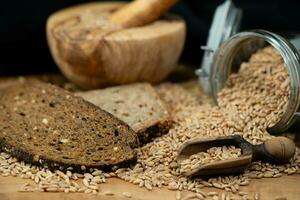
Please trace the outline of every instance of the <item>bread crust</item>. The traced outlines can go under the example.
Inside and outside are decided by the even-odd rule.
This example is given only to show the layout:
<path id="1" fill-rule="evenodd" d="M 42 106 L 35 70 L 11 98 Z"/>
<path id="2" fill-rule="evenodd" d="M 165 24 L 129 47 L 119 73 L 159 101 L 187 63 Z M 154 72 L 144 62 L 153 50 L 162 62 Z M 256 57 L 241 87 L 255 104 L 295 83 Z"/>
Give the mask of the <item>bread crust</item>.
<path id="1" fill-rule="evenodd" d="M 127 166 L 136 160 L 136 153 L 134 148 L 140 145 L 136 133 L 124 122 L 118 119 L 109 113 L 73 94 L 55 86 L 34 80 L 19 82 L 12 84 L 5 88 L 0 89 L 0 106 L 3 112 L 0 115 L 0 149 L 16 157 L 21 160 L 35 164 L 46 166 L 52 169 L 59 169 L 64 170 L 71 167 L 76 171 L 83 165 L 87 168 L 99 168 L 107 170 L 113 166 Z M 115 146 L 118 151 L 113 151 Z"/>
<path id="2" fill-rule="evenodd" d="M 153 138 L 161 136 L 170 130 L 172 123 L 172 118 L 165 104 L 161 99 L 151 84 L 147 83 L 137 83 L 133 84 L 112 87 L 104 89 L 76 93 L 76 95 L 80 96 L 97 106 L 103 109 L 124 121 L 135 131 L 136 131 L 141 145 L 151 141 Z"/>

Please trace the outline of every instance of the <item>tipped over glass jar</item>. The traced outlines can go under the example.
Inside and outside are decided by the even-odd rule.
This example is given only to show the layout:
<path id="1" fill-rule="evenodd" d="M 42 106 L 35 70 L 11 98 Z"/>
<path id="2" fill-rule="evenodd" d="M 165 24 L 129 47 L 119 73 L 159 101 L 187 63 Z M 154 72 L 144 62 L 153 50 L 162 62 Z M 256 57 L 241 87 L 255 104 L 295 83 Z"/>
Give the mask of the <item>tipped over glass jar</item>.
<path id="1" fill-rule="evenodd" d="M 202 68 L 196 71 L 196 73 L 199 77 L 200 84 L 205 91 L 212 96 L 216 104 L 218 104 L 218 94 L 225 85 L 228 78 L 231 73 L 237 72 L 242 63 L 248 61 L 252 54 L 267 46 L 273 46 L 281 55 L 287 69 L 290 81 L 290 92 L 289 101 L 285 112 L 277 123 L 273 126 L 269 128 L 268 132 L 272 134 L 280 134 L 296 123 L 300 118 L 300 56 L 298 50 L 300 50 L 300 35 L 296 34 L 287 34 L 284 36 L 264 30 L 254 30 L 237 33 L 233 32 L 227 37 L 222 36 L 220 40 L 213 40 L 220 43 L 211 45 L 211 42 L 216 35 L 212 32 L 212 28 L 211 30 L 207 46 L 204 48 L 205 52 L 202 64 Z M 224 30 L 234 30 L 228 27 L 237 27 L 237 20 L 231 20 L 242 17 L 237 11 L 233 12 L 232 9 L 236 10 L 231 1 L 227 1 L 218 8 L 217 12 L 225 12 L 224 25 Z M 216 12 L 213 24 L 214 22 L 221 20 L 216 18 L 218 14 Z M 237 13 L 234 17 L 231 13 Z"/>

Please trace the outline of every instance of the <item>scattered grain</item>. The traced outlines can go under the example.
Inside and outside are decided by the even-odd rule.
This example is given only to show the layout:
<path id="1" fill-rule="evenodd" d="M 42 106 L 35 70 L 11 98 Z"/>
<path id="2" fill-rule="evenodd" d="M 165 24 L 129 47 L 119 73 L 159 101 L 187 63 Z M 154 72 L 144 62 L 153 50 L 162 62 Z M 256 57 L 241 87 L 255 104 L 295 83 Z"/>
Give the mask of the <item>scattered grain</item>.
<path id="1" fill-rule="evenodd" d="M 54 173 L 47 169 L 40 168 L 23 162 L 19 162 L 6 153 L 0 151 L 0 176 L 19 176 L 26 179 L 31 179 L 35 181 L 38 189 L 46 191 L 55 190 L 62 192 L 67 191 L 85 192 L 92 193 L 97 192 L 94 186 L 106 182 L 105 178 L 116 177 L 151 190 L 155 187 L 169 187 L 169 189 L 196 191 L 203 187 L 216 187 L 227 191 L 238 192 L 241 186 L 247 186 L 253 178 L 263 178 L 265 173 L 267 177 L 279 177 L 285 174 L 299 173 L 300 159 L 298 148 L 296 155 L 287 165 L 273 165 L 259 161 L 252 163 L 242 174 L 213 178 L 206 181 L 199 178 L 191 179 L 182 175 L 180 166 L 177 165 L 177 151 L 182 144 L 190 139 L 223 136 L 237 134 L 241 135 L 249 142 L 253 144 L 260 144 L 273 137 L 266 130 L 275 124 L 284 113 L 289 97 L 289 82 L 287 72 L 281 56 L 271 48 L 267 47 L 252 56 L 249 62 L 242 64 L 238 73 L 230 75 L 225 87 L 218 95 L 219 107 L 212 106 L 205 96 L 200 92 L 192 94 L 177 84 L 163 84 L 157 87 L 158 92 L 172 113 L 174 124 L 168 133 L 137 149 L 137 165 L 133 168 L 114 168 L 115 172 L 108 174 L 96 169 L 88 175 L 68 172 L 64 175 L 63 171 Z M 220 154 L 217 159 L 227 158 L 231 156 L 229 148 Z M 74 181 L 80 178 L 85 178 L 79 180 L 86 186 L 82 187 Z M 218 200 L 218 195 L 206 194 Z M 48 120 L 41 119 L 43 124 L 48 125 Z M 82 171 L 86 171 L 86 166 L 81 166 Z"/>
<path id="2" fill-rule="evenodd" d="M 116 195 L 111 191 L 104 191 L 103 194 L 107 196 L 111 196 Z"/>
<path id="3" fill-rule="evenodd" d="M 131 193 L 127 192 L 123 192 L 122 194 L 124 197 L 131 198 L 132 197 Z"/>
<path id="4" fill-rule="evenodd" d="M 43 117 L 42 122 L 43 124 L 48 125 L 48 119 L 44 118 Z"/>
<path id="5" fill-rule="evenodd" d="M 219 194 L 216 192 L 208 192 L 207 195 L 210 196 L 215 196 Z"/>
<path id="6" fill-rule="evenodd" d="M 187 159 L 183 160 L 180 164 L 180 173 L 184 174 L 200 167 L 203 165 L 219 161 L 232 159 L 237 158 L 241 155 L 241 149 L 234 146 L 225 146 L 221 147 L 213 147 L 204 152 L 200 152 L 191 156 Z"/>
<path id="7" fill-rule="evenodd" d="M 175 199 L 177 200 L 181 200 L 181 193 L 182 192 L 178 191 L 176 193 Z"/>
<path id="8" fill-rule="evenodd" d="M 256 192 L 255 191 L 254 200 L 260 200 L 260 193 Z"/>

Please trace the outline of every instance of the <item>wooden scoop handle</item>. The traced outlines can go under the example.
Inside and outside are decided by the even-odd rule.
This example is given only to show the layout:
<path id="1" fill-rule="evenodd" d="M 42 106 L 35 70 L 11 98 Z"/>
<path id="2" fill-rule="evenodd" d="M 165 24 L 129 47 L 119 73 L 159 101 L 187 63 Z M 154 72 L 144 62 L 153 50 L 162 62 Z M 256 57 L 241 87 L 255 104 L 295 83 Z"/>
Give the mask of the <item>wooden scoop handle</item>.
<path id="1" fill-rule="evenodd" d="M 178 1 L 176 0 L 136 0 L 131 3 L 118 10 L 114 13 L 112 15 L 110 19 L 112 22 L 122 27 L 123 28 L 127 28 L 141 26 L 149 23 L 152 22 L 157 19 L 163 14 Z"/>
<path id="2" fill-rule="evenodd" d="M 294 155 L 296 151 L 296 147 L 294 142 L 291 140 L 285 137 L 278 137 L 268 140 L 261 145 L 257 145 L 253 146 L 253 159 L 255 160 L 259 160 L 266 161 L 272 163 L 277 163 L 279 164 L 288 162 Z"/>

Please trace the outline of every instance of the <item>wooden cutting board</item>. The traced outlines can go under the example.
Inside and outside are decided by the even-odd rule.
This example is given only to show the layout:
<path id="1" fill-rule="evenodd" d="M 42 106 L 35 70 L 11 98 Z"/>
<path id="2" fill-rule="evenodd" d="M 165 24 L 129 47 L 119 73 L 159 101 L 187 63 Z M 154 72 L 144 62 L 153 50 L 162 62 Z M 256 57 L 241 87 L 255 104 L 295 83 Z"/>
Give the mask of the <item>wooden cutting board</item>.
<path id="1" fill-rule="evenodd" d="M 116 194 L 113 196 L 105 196 L 94 194 L 86 194 L 78 193 L 74 194 L 56 193 L 26 192 L 18 192 L 18 190 L 23 184 L 28 182 L 28 180 L 12 177 L 0 177 L 0 200 L 101 200 L 99 199 L 108 200 L 124 200 L 129 199 L 122 196 L 122 192 L 130 192 L 132 195 L 132 200 L 175 200 L 176 192 L 165 189 L 155 189 L 151 191 L 123 181 L 115 178 L 109 179 L 108 183 L 100 185 L 101 191 L 110 191 Z M 300 174 L 294 174 L 296 175 L 285 176 L 278 178 L 269 178 L 252 180 L 249 186 L 245 186 L 241 188 L 241 191 L 249 192 L 250 199 L 254 199 L 254 192 L 260 192 L 260 200 L 274 200 L 280 197 L 285 198 L 288 200 L 300 200 L 300 194 L 299 186 L 300 182 Z M 220 193 L 220 200 L 221 200 L 221 195 L 225 191 L 211 188 L 204 188 L 203 192 L 214 191 Z M 180 193 L 184 197 L 191 192 L 184 191 Z M 237 195 L 235 199 L 239 199 Z"/>

